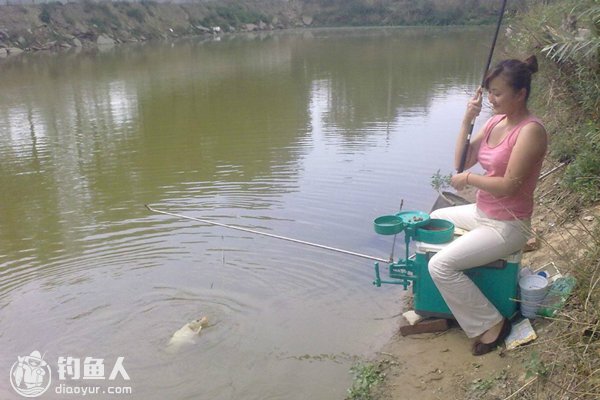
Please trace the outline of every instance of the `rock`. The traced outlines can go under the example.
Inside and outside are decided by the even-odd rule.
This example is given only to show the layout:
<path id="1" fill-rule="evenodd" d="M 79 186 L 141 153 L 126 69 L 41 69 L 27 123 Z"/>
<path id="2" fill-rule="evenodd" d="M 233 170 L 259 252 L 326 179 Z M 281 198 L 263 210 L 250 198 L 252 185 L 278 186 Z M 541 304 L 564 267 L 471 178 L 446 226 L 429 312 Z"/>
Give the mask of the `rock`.
<path id="1" fill-rule="evenodd" d="M 526 243 L 523 250 L 524 252 L 528 252 L 533 251 L 539 249 L 540 246 L 537 237 L 533 236 L 535 237 L 530 238 Z"/>
<path id="2" fill-rule="evenodd" d="M 88 28 L 81 23 L 79 22 L 75 22 L 74 26 L 72 27 L 72 31 L 81 33 L 82 32 L 87 32 Z"/>
<path id="3" fill-rule="evenodd" d="M 17 55 L 24 52 L 25 51 L 19 48 L 14 47 L 10 47 L 6 50 L 8 51 L 8 55 Z"/>
<path id="4" fill-rule="evenodd" d="M 113 46 L 115 45 L 115 41 L 111 38 L 106 35 L 102 35 L 104 34 L 101 35 L 100 34 L 96 40 L 96 44 L 99 46 Z"/>
<path id="5" fill-rule="evenodd" d="M 262 21 L 259 21 L 259 22 L 258 26 L 259 30 L 265 30 L 267 28 L 267 24 Z"/>
<path id="6" fill-rule="evenodd" d="M 56 46 L 57 41 L 51 41 L 46 43 L 42 46 L 43 51 L 44 50 L 48 50 Z"/>
<path id="7" fill-rule="evenodd" d="M 210 29 L 201 25 L 194 25 L 194 27 L 195 29 L 205 33 L 209 33 L 210 31 Z"/>
<path id="8" fill-rule="evenodd" d="M 586 216 L 584 216 L 583 219 L 588 222 L 592 222 L 594 220 L 594 216 L 590 215 Z"/>
<path id="9" fill-rule="evenodd" d="M 4 58 L 8 56 L 8 52 L 6 48 L 0 48 L 0 58 Z"/>
<path id="10" fill-rule="evenodd" d="M 313 17 L 311 16 L 302 16 L 302 23 L 307 26 L 310 26 L 313 22 Z"/>
<path id="11" fill-rule="evenodd" d="M 245 30 L 251 32 L 256 31 L 258 28 L 258 26 L 254 24 L 249 23 L 244 25 L 245 26 Z"/>
<path id="12" fill-rule="evenodd" d="M 72 41 L 73 46 L 79 48 L 83 47 L 82 43 L 81 42 L 78 38 L 74 38 Z"/>
<path id="13" fill-rule="evenodd" d="M 81 39 L 90 41 L 94 41 L 96 39 L 96 35 L 91 31 L 82 31 L 84 32 L 80 32 L 76 35 L 81 41 Z"/>

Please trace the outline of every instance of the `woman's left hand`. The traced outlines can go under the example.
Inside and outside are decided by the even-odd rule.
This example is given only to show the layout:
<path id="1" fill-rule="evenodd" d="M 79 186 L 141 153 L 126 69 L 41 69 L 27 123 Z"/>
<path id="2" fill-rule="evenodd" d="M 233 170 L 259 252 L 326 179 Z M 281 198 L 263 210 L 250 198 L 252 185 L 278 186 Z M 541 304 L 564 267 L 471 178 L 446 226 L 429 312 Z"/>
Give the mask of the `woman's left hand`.
<path id="1" fill-rule="evenodd" d="M 464 172 L 453 175 L 451 179 L 451 186 L 457 190 L 461 190 L 465 188 L 467 185 L 467 179 L 470 173 L 471 172 Z"/>

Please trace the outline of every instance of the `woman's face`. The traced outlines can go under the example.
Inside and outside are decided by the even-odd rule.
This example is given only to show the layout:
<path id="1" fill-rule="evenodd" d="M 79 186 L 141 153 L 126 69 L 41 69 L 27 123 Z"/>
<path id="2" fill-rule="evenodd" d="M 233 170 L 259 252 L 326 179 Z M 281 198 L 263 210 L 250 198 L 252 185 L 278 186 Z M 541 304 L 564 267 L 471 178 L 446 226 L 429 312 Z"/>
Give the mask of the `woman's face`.
<path id="1" fill-rule="evenodd" d="M 505 78 L 500 75 L 490 81 L 488 88 L 488 100 L 492 106 L 496 114 L 508 114 L 524 105 L 525 95 L 524 97 L 525 89 L 523 89 L 516 91 L 509 85 Z"/>

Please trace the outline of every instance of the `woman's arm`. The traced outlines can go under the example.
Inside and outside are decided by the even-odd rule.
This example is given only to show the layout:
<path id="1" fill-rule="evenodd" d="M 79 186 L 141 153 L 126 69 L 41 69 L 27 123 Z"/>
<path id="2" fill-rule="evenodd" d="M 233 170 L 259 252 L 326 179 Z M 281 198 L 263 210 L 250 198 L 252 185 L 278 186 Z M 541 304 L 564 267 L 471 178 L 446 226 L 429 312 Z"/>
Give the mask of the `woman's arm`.
<path id="1" fill-rule="evenodd" d="M 547 147 L 547 137 L 545 129 L 539 123 L 529 123 L 522 128 L 516 143 L 513 148 L 504 177 L 489 177 L 466 172 L 453 176 L 452 181 L 452 186 L 459 190 L 468 185 L 474 186 L 491 194 L 495 197 L 511 196 L 517 193 L 529 172 L 540 159 L 544 157 Z"/>

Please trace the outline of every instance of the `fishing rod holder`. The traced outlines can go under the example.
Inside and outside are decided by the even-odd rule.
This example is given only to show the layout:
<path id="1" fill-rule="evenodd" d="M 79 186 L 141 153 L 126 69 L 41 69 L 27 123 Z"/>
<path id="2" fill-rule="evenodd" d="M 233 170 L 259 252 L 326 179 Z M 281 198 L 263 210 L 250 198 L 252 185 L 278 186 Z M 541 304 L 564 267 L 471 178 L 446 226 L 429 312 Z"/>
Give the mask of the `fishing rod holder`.
<path id="1" fill-rule="evenodd" d="M 415 272 L 416 268 L 414 261 L 410 259 L 400 260 L 396 263 L 390 263 L 388 267 L 388 272 L 389 280 L 382 280 L 380 276 L 380 267 L 378 262 L 375 263 L 375 279 L 372 283 L 379 288 L 383 284 L 395 284 L 402 285 L 404 290 L 407 290 L 410 285 L 417 281 L 418 277 Z"/>
<path id="2" fill-rule="evenodd" d="M 417 211 L 406 211 L 393 215 L 387 215 L 374 219 L 375 232 L 382 235 L 396 235 L 404 231 L 405 243 L 405 258 L 389 262 L 387 269 L 388 277 L 382 278 L 382 265 L 378 262 L 374 263 L 375 279 L 372 284 L 380 288 L 382 284 L 401 285 L 405 291 L 412 288 L 414 311 L 425 317 L 454 318 L 429 273 L 429 260 L 438 252 L 454 240 L 454 226 L 449 220 L 433 219 L 426 213 Z M 499 260 L 464 271 L 468 276 L 503 316 L 510 318 L 516 314 L 517 304 L 514 300 L 518 295 L 518 272 L 520 268 L 521 251 Z M 410 255 L 409 251 L 411 241 L 414 241 L 415 254 Z"/>
<path id="3" fill-rule="evenodd" d="M 405 259 L 400 259 L 396 262 L 391 261 L 388 267 L 389 280 L 382 280 L 381 278 L 379 261 L 375 263 L 375 279 L 372 283 L 379 288 L 383 284 L 397 284 L 402 285 L 405 290 L 417 280 L 415 261 L 409 257 L 410 242 L 417 238 L 420 227 L 428 225 L 432 221 L 429 214 L 419 211 L 405 211 L 392 215 L 386 215 L 379 217 L 374 220 L 374 228 L 377 233 L 383 235 L 396 235 L 404 231 L 405 245 Z"/>

